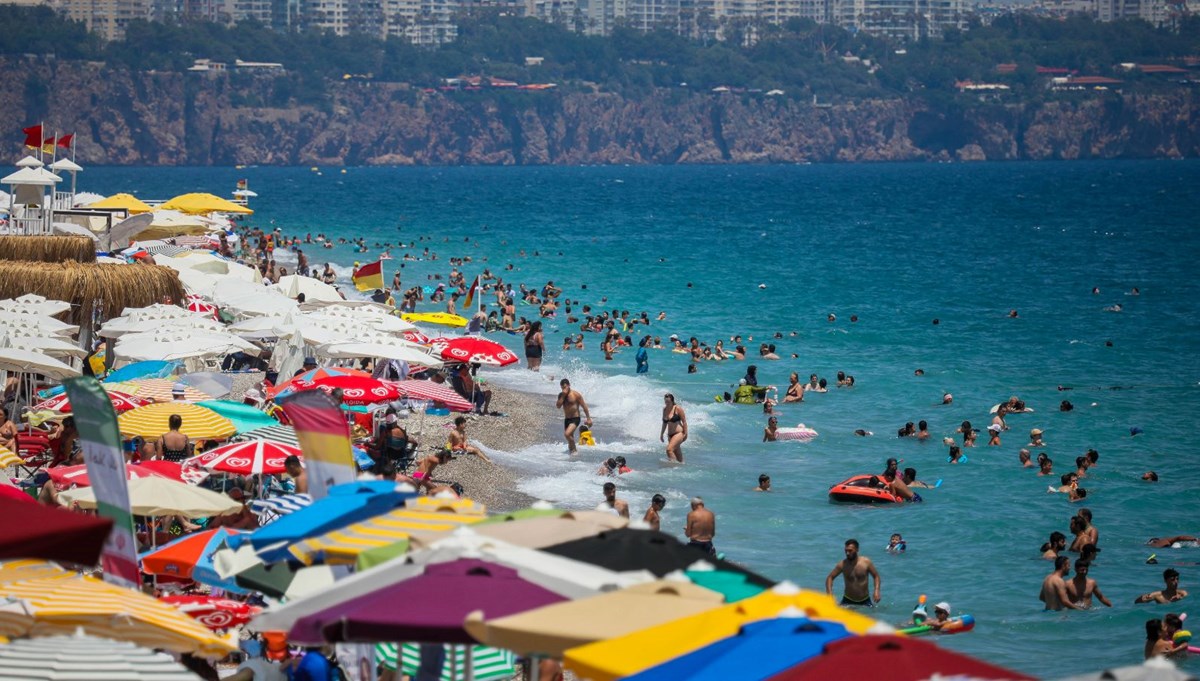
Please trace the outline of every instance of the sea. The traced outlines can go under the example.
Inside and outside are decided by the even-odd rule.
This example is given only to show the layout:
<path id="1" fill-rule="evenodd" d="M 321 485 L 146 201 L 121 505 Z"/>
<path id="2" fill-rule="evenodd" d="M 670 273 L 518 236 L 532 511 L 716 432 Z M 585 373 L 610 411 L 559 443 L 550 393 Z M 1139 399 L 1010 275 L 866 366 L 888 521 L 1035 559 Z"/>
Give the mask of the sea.
<path id="1" fill-rule="evenodd" d="M 485 372 L 488 382 L 553 398 L 559 377 L 568 377 L 593 409 L 597 444 L 571 459 L 561 439 L 493 457 L 520 470 L 520 490 L 567 508 L 592 508 L 603 498 L 597 467 L 607 456 L 624 455 L 634 471 L 619 479 L 619 493 L 640 517 L 655 492 L 667 497 L 662 528 L 681 537 L 689 498 L 699 495 L 717 515 L 716 549 L 766 576 L 819 590 L 852 537 L 882 574 L 882 602 L 868 614 L 894 625 L 906 622 L 921 595 L 976 618 L 974 632 L 938 638 L 938 644 L 1040 677 L 1055 678 L 1141 661 L 1145 621 L 1200 603 L 1200 548 L 1147 548 L 1147 538 L 1200 533 L 1200 472 L 1196 434 L 1186 426 L 1200 411 L 1200 161 L 1030 163 L 623 167 L 285 168 L 87 168 L 80 189 L 160 199 L 191 190 L 227 195 L 242 178 L 254 192 L 252 225 L 291 234 L 366 239 L 369 253 L 304 246 L 313 264 L 334 263 L 342 276 L 392 245 L 385 280 L 401 267 L 404 286 L 433 285 L 431 275 L 449 271 L 449 257 L 471 257 L 463 268 L 468 280 L 486 267 L 506 280 L 538 287 L 552 280 L 578 306 L 667 315 L 642 333 L 714 343 L 740 334 L 753 356 L 762 342 L 773 343 L 781 360 L 703 362 L 690 374 L 687 355 L 651 350 L 648 374 L 636 375 L 632 348 L 605 362 L 596 335 L 586 334 L 586 349 L 563 352 L 562 339 L 580 331 L 561 314 L 546 323 L 547 357 L 539 374 L 520 367 Z M 1037 594 L 1051 567 L 1038 550 L 1082 505 L 1092 510 L 1102 550 L 1090 573 L 1114 606 L 1078 612 L 1045 612 Z M 749 363 L 757 365 L 760 382 L 785 388 L 790 371 L 827 378 L 829 391 L 776 409 L 782 427 L 804 424 L 820 434 L 810 442 L 762 442 L 763 409 L 718 402 L 713 398 L 733 389 Z M 857 474 L 881 473 L 889 456 L 939 488 L 923 491 L 924 503 L 875 507 L 830 503 L 829 486 Z M 963 464 L 949 464 L 944 444 L 964 420 L 986 429 L 991 406 L 1016 395 L 1033 410 L 1010 418 L 1000 446 L 988 447 L 985 431 Z M 663 394 L 676 395 L 691 425 L 683 466 L 667 464 L 659 438 Z M 1099 451 L 1099 463 L 1080 484 L 1090 493 L 1082 504 L 1046 491 L 1090 447 Z M 1136 595 L 1161 588 L 1163 568 L 1176 567 L 1193 595 L 1171 606 L 1133 604 Z M 1042 429 L 1055 476 L 1041 477 L 1017 461 L 1033 427 Z M 930 441 L 896 437 L 898 428 L 923 419 L 930 425 Z M 908 550 L 897 556 L 884 551 L 892 533 L 902 533 Z M 772 479 L 771 493 L 752 492 L 762 472 Z M 427 249 L 438 258 L 404 262 L 399 257 Z M 839 370 L 856 379 L 852 388 L 834 387 Z M 520 336 L 494 336 L 520 354 Z M 536 308 L 519 304 L 517 313 L 533 318 Z"/>

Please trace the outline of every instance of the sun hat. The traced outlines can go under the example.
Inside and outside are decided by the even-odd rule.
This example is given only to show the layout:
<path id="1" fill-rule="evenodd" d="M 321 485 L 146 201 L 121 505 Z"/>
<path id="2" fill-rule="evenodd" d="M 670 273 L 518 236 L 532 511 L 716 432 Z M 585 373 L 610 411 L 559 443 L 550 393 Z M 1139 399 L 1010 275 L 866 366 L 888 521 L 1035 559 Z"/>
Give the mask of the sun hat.
<path id="1" fill-rule="evenodd" d="M 941 610 L 949 614 L 951 613 L 951 605 L 947 602 L 943 601 L 935 604 L 935 611 Z"/>
<path id="2" fill-rule="evenodd" d="M 1035 436 L 1042 435 L 1044 431 L 1043 430 L 1038 428 L 1035 428 L 1030 431 L 1030 436 Z"/>
<path id="3" fill-rule="evenodd" d="M 993 424 L 989 426 L 988 425 L 988 430 L 994 432 L 999 432 L 1003 429 L 1002 428 L 999 424 Z"/>

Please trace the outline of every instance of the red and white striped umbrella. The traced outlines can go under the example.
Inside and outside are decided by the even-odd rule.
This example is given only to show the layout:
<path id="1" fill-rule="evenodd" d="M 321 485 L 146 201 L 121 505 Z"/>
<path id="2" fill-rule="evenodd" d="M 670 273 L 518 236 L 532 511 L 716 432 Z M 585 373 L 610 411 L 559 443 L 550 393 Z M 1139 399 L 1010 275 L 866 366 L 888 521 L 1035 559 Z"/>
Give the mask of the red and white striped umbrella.
<path id="1" fill-rule="evenodd" d="M 278 474 L 285 471 L 284 462 L 290 456 L 301 456 L 301 448 L 265 440 L 252 441 L 227 444 L 191 458 L 184 462 L 185 467 L 197 467 L 243 475 L 262 474 Z"/>
<path id="2" fill-rule="evenodd" d="M 162 596 L 159 600 L 171 605 L 193 618 L 211 630 L 220 631 L 246 624 L 256 615 L 261 612 L 262 608 L 229 599 L 210 596 L 191 595 Z"/>
<path id="3" fill-rule="evenodd" d="M 518 357 L 501 344 L 485 338 L 470 336 L 464 336 L 453 338 L 437 338 L 432 340 L 432 349 L 435 354 L 447 361 L 471 363 L 501 367 L 518 362 Z"/>
<path id="4" fill-rule="evenodd" d="M 126 464 L 127 479 L 132 480 L 148 477 L 161 477 L 190 484 L 197 484 L 209 475 L 205 471 L 187 471 L 179 463 L 156 460 L 146 461 L 140 464 Z M 59 487 L 88 487 L 90 483 L 86 464 L 57 467 L 45 469 L 50 477 Z"/>
<path id="5" fill-rule="evenodd" d="M 401 332 L 403 339 L 409 342 L 423 345 L 427 345 L 433 342 L 431 338 L 415 330 Z"/>
<path id="6" fill-rule="evenodd" d="M 370 377 L 346 375 L 344 376 L 329 376 L 312 380 L 293 379 L 290 383 L 296 391 L 319 389 L 329 393 L 336 389 L 342 389 L 342 403 L 349 405 L 365 405 L 396 400 L 401 396 L 393 385 Z"/>
<path id="7" fill-rule="evenodd" d="M 392 383 L 400 393 L 409 398 L 423 400 L 430 400 L 445 406 L 454 411 L 468 412 L 473 409 L 472 403 L 445 385 L 423 380 L 407 380 Z"/>
<path id="8" fill-rule="evenodd" d="M 189 296 L 187 303 L 187 309 L 192 312 L 200 314 L 216 319 L 218 315 L 218 307 L 198 296 Z"/>
<path id="9" fill-rule="evenodd" d="M 122 412 L 153 403 L 152 401 L 119 391 L 109 391 L 107 394 L 115 411 Z M 71 413 L 71 407 L 68 397 L 65 393 L 44 401 L 34 406 L 33 411 L 49 410 L 61 413 Z"/>

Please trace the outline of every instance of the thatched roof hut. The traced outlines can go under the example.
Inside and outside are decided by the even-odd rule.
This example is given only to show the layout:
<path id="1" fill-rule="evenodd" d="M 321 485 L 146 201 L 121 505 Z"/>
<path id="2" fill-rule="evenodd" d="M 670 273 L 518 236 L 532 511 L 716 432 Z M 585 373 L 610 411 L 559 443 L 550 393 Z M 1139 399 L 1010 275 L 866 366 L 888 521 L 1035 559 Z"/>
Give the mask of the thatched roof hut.
<path id="1" fill-rule="evenodd" d="M 30 261 L 56 263 L 67 261 L 82 263 L 96 263 L 96 242 L 85 236 L 36 236 L 12 235 L 0 237 L 0 259 L 11 261 Z"/>
<path id="2" fill-rule="evenodd" d="M 95 321 L 100 322 L 119 316 L 126 307 L 142 307 L 157 303 L 181 304 L 186 297 L 184 288 L 174 269 L 153 265 L 87 264 L 68 261 L 56 263 L 18 261 L 0 259 L 0 299 L 13 298 L 29 293 L 70 302 L 73 309 L 64 315 L 69 322 L 87 328 L 93 320 L 93 311 L 97 312 Z M 0 244 L 0 257 L 10 257 Z M 21 241 L 30 237 L 16 237 Z"/>

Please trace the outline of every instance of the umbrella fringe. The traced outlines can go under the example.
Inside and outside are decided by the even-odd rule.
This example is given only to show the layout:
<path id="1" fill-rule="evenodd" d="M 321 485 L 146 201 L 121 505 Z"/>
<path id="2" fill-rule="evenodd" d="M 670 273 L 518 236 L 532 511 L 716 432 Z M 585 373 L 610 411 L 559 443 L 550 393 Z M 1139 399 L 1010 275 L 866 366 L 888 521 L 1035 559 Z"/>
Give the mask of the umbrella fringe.
<path id="1" fill-rule="evenodd" d="M 68 261 L 83 263 L 96 263 L 95 241 L 85 236 L 28 236 L 6 235 L 0 237 L 0 259 L 15 261 L 31 261 L 53 263 Z"/>
<path id="2" fill-rule="evenodd" d="M 99 309 L 100 322 L 118 316 L 126 308 L 144 307 L 157 303 L 180 304 L 187 296 L 175 270 L 166 267 L 145 265 L 137 266 L 72 262 L 68 260 L 56 263 L 0 259 L 0 298 L 14 298 L 30 293 L 70 302 L 73 307 L 68 314 L 70 322 L 79 325 L 90 324 L 93 309 Z M 0 254 L 11 259 L 7 244 L 0 241 Z M 24 240 L 36 237 L 7 237 Z"/>

